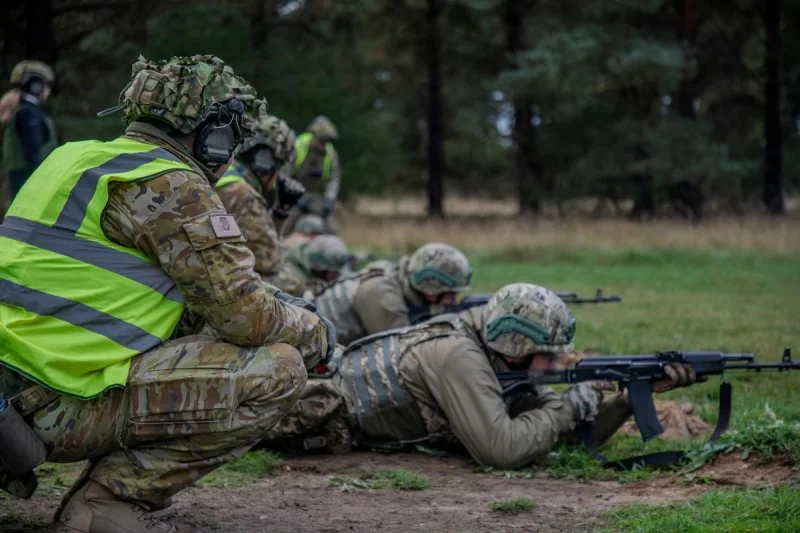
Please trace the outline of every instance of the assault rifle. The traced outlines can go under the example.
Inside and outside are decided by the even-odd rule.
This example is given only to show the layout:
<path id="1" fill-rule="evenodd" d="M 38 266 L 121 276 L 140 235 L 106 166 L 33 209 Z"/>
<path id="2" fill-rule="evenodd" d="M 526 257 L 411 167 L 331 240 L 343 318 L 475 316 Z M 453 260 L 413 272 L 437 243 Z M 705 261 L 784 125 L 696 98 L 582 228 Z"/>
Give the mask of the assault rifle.
<path id="1" fill-rule="evenodd" d="M 658 352 L 653 355 L 623 355 L 588 357 L 581 360 L 571 368 L 539 374 L 531 374 L 525 371 L 498 372 L 497 376 L 503 387 L 504 397 L 520 391 L 529 390 L 533 385 L 550 384 L 571 384 L 597 380 L 618 382 L 620 390 L 626 388 L 635 420 L 644 441 L 650 440 L 665 431 L 658 419 L 652 395 L 651 382 L 667 377 L 664 368 L 673 363 L 690 364 L 698 376 L 721 375 L 719 417 L 710 441 L 717 440 L 728 427 L 731 411 L 732 386 L 724 378 L 725 372 L 744 371 L 777 371 L 800 370 L 800 361 L 792 361 L 791 350 L 788 346 L 784 350 L 781 362 L 773 363 L 757 363 L 751 353 L 693 352 Z M 678 462 L 684 452 L 661 452 L 610 462 L 597 451 L 592 438 L 591 424 L 583 424 L 580 430 L 581 436 L 589 452 L 609 468 L 626 469 L 641 463 L 651 466 L 661 466 Z"/>
<path id="2" fill-rule="evenodd" d="M 455 304 L 449 305 L 426 305 L 409 308 L 409 319 L 411 324 L 417 324 L 425 321 L 437 315 L 449 313 L 457 313 L 475 307 L 486 305 L 493 294 L 491 293 L 468 295 Z M 576 292 L 555 292 L 566 304 L 608 303 L 613 302 L 621 302 L 622 298 L 618 296 L 604 296 L 601 288 L 597 289 L 595 295 L 589 298 L 581 297 Z"/>

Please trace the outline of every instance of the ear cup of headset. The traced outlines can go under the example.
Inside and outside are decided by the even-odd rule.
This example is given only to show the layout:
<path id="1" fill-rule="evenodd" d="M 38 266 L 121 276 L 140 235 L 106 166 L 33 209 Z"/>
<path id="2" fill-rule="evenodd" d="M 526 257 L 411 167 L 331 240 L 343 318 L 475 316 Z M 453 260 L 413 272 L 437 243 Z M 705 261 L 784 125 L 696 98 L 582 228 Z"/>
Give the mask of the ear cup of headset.
<path id="1" fill-rule="evenodd" d="M 25 91 L 35 96 L 40 96 L 43 90 L 45 85 L 43 81 L 35 78 L 25 84 Z"/>
<path id="2" fill-rule="evenodd" d="M 236 137 L 232 126 L 228 125 L 218 126 L 215 119 L 206 122 L 199 130 L 195 142 L 195 157 L 203 164 L 209 167 L 218 167 L 228 163 L 237 144 Z"/>
<path id="3" fill-rule="evenodd" d="M 278 164 L 271 149 L 264 147 L 255 150 L 251 160 L 251 167 L 258 176 L 272 175 L 278 170 Z"/>

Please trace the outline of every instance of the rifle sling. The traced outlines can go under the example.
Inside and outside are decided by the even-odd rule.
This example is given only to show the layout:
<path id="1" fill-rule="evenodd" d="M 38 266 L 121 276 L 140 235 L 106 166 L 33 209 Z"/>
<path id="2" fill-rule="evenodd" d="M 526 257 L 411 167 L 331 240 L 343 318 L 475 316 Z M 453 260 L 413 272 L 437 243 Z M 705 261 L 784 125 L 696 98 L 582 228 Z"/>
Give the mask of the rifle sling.
<path id="1" fill-rule="evenodd" d="M 579 432 L 588 453 L 606 468 L 617 470 L 631 470 L 638 466 L 647 466 L 655 468 L 672 465 L 680 462 L 685 455 L 684 451 L 676 450 L 657 452 L 610 461 L 598 450 L 594 441 L 592 423 L 582 422 L 579 426 Z M 711 442 L 718 440 L 723 432 L 728 428 L 732 407 L 732 387 L 730 383 L 723 381 L 720 386 L 720 398 L 718 420 L 715 428 L 709 440 Z"/>

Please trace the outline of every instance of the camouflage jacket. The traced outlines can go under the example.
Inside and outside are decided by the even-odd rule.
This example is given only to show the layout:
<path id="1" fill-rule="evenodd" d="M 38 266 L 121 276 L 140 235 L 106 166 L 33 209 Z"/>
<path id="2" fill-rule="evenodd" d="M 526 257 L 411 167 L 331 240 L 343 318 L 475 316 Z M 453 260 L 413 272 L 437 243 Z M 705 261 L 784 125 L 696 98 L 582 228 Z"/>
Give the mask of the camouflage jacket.
<path id="1" fill-rule="evenodd" d="M 187 313 L 206 322 L 223 341 L 244 346 L 254 346 L 277 343 L 286 343 L 298 348 L 307 365 L 314 365 L 327 350 L 324 326 L 314 314 L 273 298 L 275 288 L 263 283 L 254 269 L 254 256 L 246 246 L 242 235 L 218 237 L 210 221 L 210 216 L 227 214 L 212 185 L 216 180 L 215 176 L 201 166 L 179 145 L 156 128 L 146 124 L 133 122 L 125 134 L 138 141 L 163 147 L 178 156 L 195 170 L 171 172 L 143 182 L 112 184 L 109 193 L 109 200 L 102 218 L 102 229 L 111 240 L 139 250 L 158 264 L 174 279 L 184 298 Z"/>
<path id="2" fill-rule="evenodd" d="M 498 468 L 513 468 L 521 466 L 550 451 L 559 438 L 573 438 L 573 410 L 557 393 L 546 387 L 539 387 L 527 393 L 523 408 L 513 408 L 504 396 L 495 372 L 504 368 L 501 361 L 484 348 L 479 335 L 482 325 L 480 311 L 471 310 L 462 314 L 437 317 L 439 325 L 431 327 L 431 322 L 374 336 L 367 341 L 354 343 L 345 353 L 339 367 L 341 388 L 350 422 L 358 433 L 380 440 L 388 435 L 400 441 L 428 440 L 461 443 L 478 463 Z M 631 413 L 627 402 L 618 398 L 604 405 L 598 418 L 598 439 L 602 440 L 613 434 Z M 380 415 L 393 422 L 388 425 Z"/>
<path id="3" fill-rule="evenodd" d="M 246 245 L 251 251 L 255 258 L 255 271 L 263 277 L 274 275 L 282 269 L 283 261 L 281 247 L 277 230 L 266 200 L 250 183 L 236 181 L 217 189 L 217 193 L 222 201 L 226 210 L 234 216 L 242 233 L 246 239 Z"/>

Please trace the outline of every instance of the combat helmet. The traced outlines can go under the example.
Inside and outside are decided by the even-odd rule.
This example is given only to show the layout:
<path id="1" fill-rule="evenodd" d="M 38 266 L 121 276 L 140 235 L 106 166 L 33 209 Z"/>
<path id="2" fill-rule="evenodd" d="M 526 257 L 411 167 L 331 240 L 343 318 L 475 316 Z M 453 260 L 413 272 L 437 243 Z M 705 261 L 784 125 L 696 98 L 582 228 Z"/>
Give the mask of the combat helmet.
<path id="1" fill-rule="evenodd" d="M 132 79 L 122 92 L 120 106 L 98 113 L 102 116 L 121 109 L 127 122 L 143 119 L 167 126 L 185 136 L 195 131 L 195 157 L 204 165 L 212 169 L 227 163 L 234 151 L 244 139 L 255 133 L 259 121 L 266 116 L 266 103 L 246 81 L 235 75 L 232 69 L 217 57 L 208 55 L 198 55 L 189 57 L 174 57 L 168 61 L 151 61 L 141 57 L 132 65 Z"/>
<path id="2" fill-rule="evenodd" d="M 325 116 L 319 115 L 312 120 L 307 129 L 311 133 L 322 141 L 325 142 L 337 141 L 339 137 L 338 131 L 334 124 Z"/>
<path id="3" fill-rule="evenodd" d="M 258 175 L 273 174 L 286 163 L 293 166 L 297 156 L 295 145 L 296 134 L 285 121 L 273 115 L 267 115 L 259 120 L 256 133 L 244 141 L 240 153 L 245 159 L 249 159 L 251 165 Z M 259 148 L 267 148 L 267 150 L 259 150 Z"/>
<path id="4" fill-rule="evenodd" d="M 508 285 L 498 290 L 484 307 L 482 337 L 488 348 L 511 358 L 521 358 L 539 353 L 566 353 L 574 351 L 573 341 L 576 325 L 573 315 L 567 306 L 555 292 L 534 284 L 519 283 Z"/>
<path id="5" fill-rule="evenodd" d="M 55 79 L 53 69 L 43 62 L 36 60 L 25 60 L 20 62 L 13 68 L 10 78 L 10 82 L 13 86 L 21 88 L 37 94 L 41 91 L 41 84 L 52 85 Z M 38 82 L 39 87 L 33 86 Z"/>
<path id="6" fill-rule="evenodd" d="M 348 263 L 350 258 L 350 254 L 346 245 L 343 240 L 338 237 L 331 235 L 320 235 L 308 243 L 306 253 L 310 270 L 321 272 L 341 272 Z"/>
<path id="7" fill-rule="evenodd" d="M 321 235 L 327 233 L 327 229 L 325 221 L 320 216 L 312 214 L 306 214 L 299 218 L 295 226 L 295 231 L 305 235 Z"/>
<path id="8" fill-rule="evenodd" d="M 407 263 L 405 272 L 410 286 L 417 291 L 424 294 L 434 296 L 446 293 L 461 292 L 468 289 L 471 281 L 472 272 L 469 260 L 461 251 L 449 245 L 441 243 L 429 243 L 419 248 L 412 254 Z"/>

